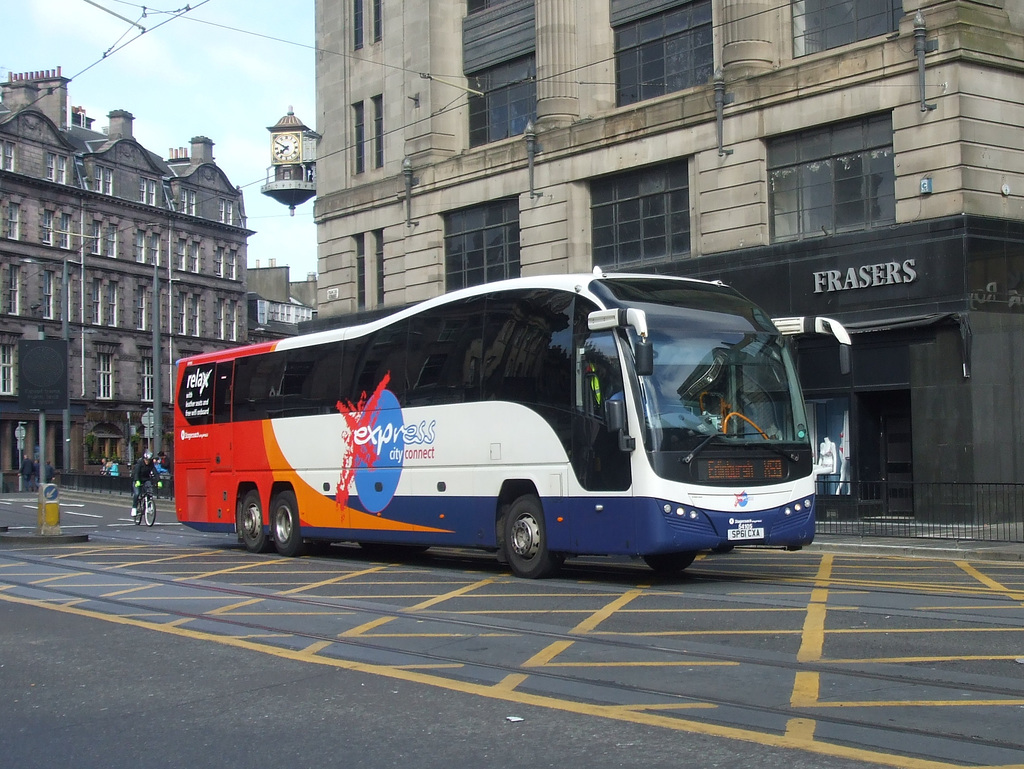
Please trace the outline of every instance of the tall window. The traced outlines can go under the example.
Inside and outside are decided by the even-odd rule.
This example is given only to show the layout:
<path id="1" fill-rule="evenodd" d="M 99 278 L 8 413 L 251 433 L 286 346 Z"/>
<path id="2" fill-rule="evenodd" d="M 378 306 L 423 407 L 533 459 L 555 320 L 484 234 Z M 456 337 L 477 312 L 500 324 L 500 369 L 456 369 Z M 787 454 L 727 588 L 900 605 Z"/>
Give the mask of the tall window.
<path id="1" fill-rule="evenodd" d="M 114 224 L 108 224 L 106 230 L 106 242 L 105 255 L 112 258 L 117 258 L 118 238 L 118 227 Z"/>
<path id="2" fill-rule="evenodd" d="M 59 220 L 59 225 L 57 233 L 57 245 L 61 248 L 66 249 L 70 249 L 71 223 L 71 215 L 67 213 L 61 213 Z"/>
<path id="3" fill-rule="evenodd" d="M 237 250 L 229 249 L 226 255 L 227 259 L 225 265 L 224 278 L 237 279 Z"/>
<path id="4" fill-rule="evenodd" d="M 689 254 L 691 249 L 688 177 L 688 165 L 684 160 L 669 164 L 605 178 L 592 182 L 593 264 L 604 267 L 639 266 L 666 261 Z"/>
<path id="5" fill-rule="evenodd" d="M 103 226 L 101 220 L 93 220 L 91 224 L 91 229 L 89 239 L 89 248 L 91 254 L 98 255 L 102 254 L 103 240 Z"/>
<path id="6" fill-rule="evenodd" d="M 97 355 L 97 398 L 103 400 L 111 400 L 114 396 L 114 355 L 108 352 L 99 352 Z"/>
<path id="7" fill-rule="evenodd" d="M 54 296 L 54 289 L 55 275 L 53 271 L 49 270 L 44 270 L 42 276 L 42 317 L 46 319 L 52 319 L 55 317 Z"/>
<path id="8" fill-rule="evenodd" d="M 145 242 L 146 235 L 143 230 L 137 230 L 135 236 L 135 241 L 134 250 L 136 263 L 145 263 Z"/>
<path id="9" fill-rule="evenodd" d="M 184 237 L 177 240 L 175 265 L 178 270 L 185 271 L 187 264 L 187 241 Z"/>
<path id="10" fill-rule="evenodd" d="M 20 314 L 20 267 L 15 264 L 9 264 L 5 273 L 5 312 L 14 315 Z"/>
<path id="11" fill-rule="evenodd" d="M 19 203 L 10 202 L 7 207 L 5 223 L 4 224 L 4 237 L 14 240 L 20 240 L 21 209 Z"/>
<path id="12" fill-rule="evenodd" d="M 372 0 L 373 26 L 373 34 L 374 42 L 381 42 L 383 34 L 383 0 Z"/>
<path id="13" fill-rule="evenodd" d="M 62 184 L 67 184 L 67 170 L 68 160 L 67 156 L 47 152 L 45 157 L 46 167 L 46 178 L 51 181 Z"/>
<path id="14" fill-rule="evenodd" d="M 196 216 L 197 199 L 196 192 L 185 188 L 181 188 L 180 193 L 180 208 L 181 212 L 192 216 Z"/>
<path id="15" fill-rule="evenodd" d="M 47 245 L 53 245 L 54 214 L 50 211 L 43 211 L 40 223 L 40 242 Z"/>
<path id="16" fill-rule="evenodd" d="M 140 177 L 139 196 L 139 202 L 148 205 L 156 205 L 157 185 L 156 180 L 145 177 Z"/>
<path id="17" fill-rule="evenodd" d="M 148 264 L 160 265 L 160 233 L 149 233 L 148 251 L 146 260 Z"/>
<path id="18" fill-rule="evenodd" d="M 222 340 L 226 338 L 225 331 L 225 307 L 226 301 L 222 298 L 216 298 L 214 305 L 214 328 L 217 338 Z"/>
<path id="19" fill-rule="evenodd" d="M 0 170 L 11 171 L 15 171 L 15 143 L 8 141 L 3 141 L 0 145 Z"/>
<path id="20" fill-rule="evenodd" d="M 197 241 L 193 241 L 189 243 L 189 250 L 188 267 L 190 272 L 197 273 L 200 271 L 200 243 Z"/>
<path id="21" fill-rule="evenodd" d="M 827 50 L 847 44 L 896 31 L 900 18 L 903 14 L 902 0 L 873 0 L 867 3 L 860 0 L 792 0 L 793 44 L 794 56 L 801 56 Z"/>
<path id="22" fill-rule="evenodd" d="M 188 295 L 184 292 L 179 292 L 177 306 L 177 333 L 183 335 L 187 334 L 187 328 L 186 303 L 188 299 Z"/>
<path id="23" fill-rule="evenodd" d="M 191 294 L 188 300 L 188 319 L 189 333 L 194 336 L 201 336 L 201 330 L 200 299 L 197 294 Z"/>
<path id="24" fill-rule="evenodd" d="M 230 341 L 237 341 L 238 337 L 238 303 L 233 301 L 229 303 L 228 316 L 228 322 L 229 326 L 228 331 L 228 337 Z"/>
<path id="25" fill-rule="evenodd" d="M 512 61 L 506 62 L 470 76 L 470 85 L 476 90 L 483 92 L 483 96 L 469 94 L 469 124 L 470 146 L 478 146 L 522 134 L 528 122 L 536 117 L 536 83 L 534 54 Z"/>
<path id="26" fill-rule="evenodd" d="M 220 222 L 228 224 L 234 224 L 233 207 L 232 201 L 221 198 L 219 201 L 219 210 Z"/>
<path id="27" fill-rule="evenodd" d="M 99 326 L 102 322 L 102 307 L 103 309 L 102 298 L 103 293 L 102 286 L 102 282 L 100 278 L 94 278 L 92 282 L 92 323 Z"/>
<path id="28" fill-rule="evenodd" d="M 713 45 L 711 0 L 696 0 L 679 7 L 616 26 L 615 39 L 617 105 L 623 106 L 678 91 L 711 81 L 713 70 Z"/>
<path id="29" fill-rule="evenodd" d="M 108 167 L 97 165 L 94 170 L 96 181 L 96 190 L 102 194 L 109 195 L 113 195 L 113 170 Z"/>
<path id="30" fill-rule="evenodd" d="M 15 344 L 0 344 L 0 395 L 15 395 L 14 385 L 15 381 Z"/>
<path id="31" fill-rule="evenodd" d="M 136 328 L 143 331 L 148 329 L 150 313 L 149 304 L 149 294 L 146 287 L 139 283 L 136 288 Z"/>
<path id="32" fill-rule="evenodd" d="M 109 326 L 115 327 L 119 325 L 119 284 L 112 280 L 108 285 L 106 295 L 107 302 L 106 323 Z"/>
<path id="33" fill-rule="evenodd" d="M 213 263 L 213 274 L 218 277 L 223 277 L 223 270 L 225 249 L 221 246 L 217 246 L 214 250 Z"/>
<path id="34" fill-rule="evenodd" d="M 354 236 L 356 271 L 357 309 L 362 310 L 366 308 L 366 270 L 365 247 L 365 233 L 360 233 Z"/>
<path id="35" fill-rule="evenodd" d="M 364 0 L 352 0 L 353 4 L 353 46 L 354 50 L 358 50 L 362 48 L 364 43 L 364 34 L 363 30 L 364 14 Z"/>
<path id="36" fill-rule="evenodd" d="M 355 174 L 362 174 L 365 170 L 365 111 L 363 102 L 358 102 L 352 105 L 353 113 L 353 123 L 354 135 L 353 146 L 355 154 Z"/>
<path id="37" fill-rule="evenodd" d="M 148 355 L 143 352 L 141 359 L 141 401 L 153 401 L 154 395 L 154 372 L 152 352 Z"/>
<path id="38" fill-rule="evenodd" d="M 769 204 L 774 241 L 807 239 L 840 232 L 886 227 L 895 222 L 895 185 L 891 117 L 887 114 L 802 132 L 773 140 L 768 143 Z"/>
<path id="39" fill-rule="evenodd" d="M 520 276 L 520 237 L 518 199 L 511 199 L 484 204 L 445 215 L 445 253 L 446 291 Z"/>
<path id="40" fill-rule="evenodd" d="M 381 229 L 373 232 L 375 258 L 376 278 L 376 306 L 381 307 L 384 303 L 384 231 Z"/>
<path id="41" fill-rule="evenodd" d="M 373 137 L 374 149 L 374 168 L 382 168 L 384 164 L 384 139 L 383 108 L 382 95 L 373 96 L 371 100 L 373 113 L 374 133 Z"/>

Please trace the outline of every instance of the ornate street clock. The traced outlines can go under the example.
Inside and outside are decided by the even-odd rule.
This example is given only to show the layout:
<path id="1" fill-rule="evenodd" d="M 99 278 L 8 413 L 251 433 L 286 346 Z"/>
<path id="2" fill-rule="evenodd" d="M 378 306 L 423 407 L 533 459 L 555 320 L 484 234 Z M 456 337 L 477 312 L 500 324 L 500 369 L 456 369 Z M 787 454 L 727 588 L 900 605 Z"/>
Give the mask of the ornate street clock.
<path id="1" fill-rule="evenodd" d="M 267 129 L 271 135 L 271 165 L 268 171 L 268 181 L 261 189 L 262 193 L 288 206 L 293 216 L 295 208 L 316 195 L 315 176 L 316 142 L 319 136 L 303 124 L 289 107 L 288 113 L 275 124 Z"/>

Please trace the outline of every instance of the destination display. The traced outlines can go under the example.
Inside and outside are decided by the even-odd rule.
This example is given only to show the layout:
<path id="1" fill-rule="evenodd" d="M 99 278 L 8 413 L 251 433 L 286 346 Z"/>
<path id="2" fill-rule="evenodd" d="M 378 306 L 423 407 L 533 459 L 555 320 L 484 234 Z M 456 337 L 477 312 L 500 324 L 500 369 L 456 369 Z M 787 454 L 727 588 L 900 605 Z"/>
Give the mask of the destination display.
<path id="1" fill-rule="evenodd" d="M 781 457 L 769 458 L 710 458 L 698 460 L 699 481 L 741 483 L 763 481 L 777 481 L 786 479 L 784 464 Z"/>

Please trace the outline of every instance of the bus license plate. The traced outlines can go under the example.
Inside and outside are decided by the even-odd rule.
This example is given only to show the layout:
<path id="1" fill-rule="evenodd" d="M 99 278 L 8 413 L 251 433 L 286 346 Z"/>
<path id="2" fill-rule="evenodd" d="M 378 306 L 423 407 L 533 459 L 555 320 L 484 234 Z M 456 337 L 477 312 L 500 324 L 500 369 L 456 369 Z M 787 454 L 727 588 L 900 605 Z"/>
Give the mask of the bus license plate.
<path id="1" fill-rule="evenodd" d="M 727 530 L 727 539 L 731 541 L 760 539 L 764 539 L 764 529 L 761 527 L 744 527 Z"/>

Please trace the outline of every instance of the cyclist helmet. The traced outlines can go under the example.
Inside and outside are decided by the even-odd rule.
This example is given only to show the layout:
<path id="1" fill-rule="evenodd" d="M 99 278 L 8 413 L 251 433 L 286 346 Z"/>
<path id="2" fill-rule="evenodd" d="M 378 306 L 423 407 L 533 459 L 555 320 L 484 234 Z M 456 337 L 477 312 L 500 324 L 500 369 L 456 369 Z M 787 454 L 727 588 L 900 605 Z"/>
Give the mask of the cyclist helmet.
<path id="1" fill-rule="evenodd" d="M 144 452 L 143 457 L 145 460 L 149 460 L 153 458 L 152 452 L 148 450 Z"/>

